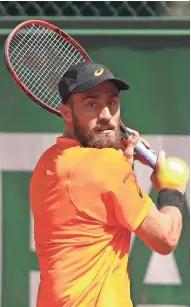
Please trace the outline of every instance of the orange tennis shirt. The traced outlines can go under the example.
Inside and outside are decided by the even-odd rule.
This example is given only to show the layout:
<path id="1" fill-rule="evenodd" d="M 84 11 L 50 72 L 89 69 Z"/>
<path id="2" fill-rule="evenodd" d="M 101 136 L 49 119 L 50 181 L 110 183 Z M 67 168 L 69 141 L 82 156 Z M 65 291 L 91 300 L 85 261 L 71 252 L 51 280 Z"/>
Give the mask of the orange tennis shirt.
<path id="1" fill-rule="evenodd" d="M 40 270 L 40 282 L 37 301 L 37 307 L 131 307 L 130 288 L 130 282 L 128 274 L 128 259 L 131 233 L 140 225 L 151 207 L 152 201 L 144 192 L 140 193 L 132 168 L 123 155 L 117 150 L 105 148 L 106 149 L 82 148 L 77 141 L 58 137 L 56 144 L 51 147 L 43 154 L 38 162 L 33 174 L 30 185 L 30 197 L 31 207 L 34 219 L 34 235 Z M 129 224 L 124 223 L 124 213 Z"/>

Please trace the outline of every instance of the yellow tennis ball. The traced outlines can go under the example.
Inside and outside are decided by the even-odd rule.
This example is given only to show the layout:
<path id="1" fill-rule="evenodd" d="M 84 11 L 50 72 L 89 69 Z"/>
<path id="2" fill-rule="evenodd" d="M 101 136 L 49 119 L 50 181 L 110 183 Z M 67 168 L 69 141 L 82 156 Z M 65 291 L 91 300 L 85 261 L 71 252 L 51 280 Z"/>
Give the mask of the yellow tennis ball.
<path id="1" fill-rule="evenodd" d="M 161 164 L 158 175 L 159 180 L 161 181 L 164 187 L 164 188 L 168 188 L 175 189 L 182 185 L 186 184 L 188 180 L 189 176 L 189 169 L 186 163 L 182 160 L 178 158 L 173 157 L 169 157 Z"/>

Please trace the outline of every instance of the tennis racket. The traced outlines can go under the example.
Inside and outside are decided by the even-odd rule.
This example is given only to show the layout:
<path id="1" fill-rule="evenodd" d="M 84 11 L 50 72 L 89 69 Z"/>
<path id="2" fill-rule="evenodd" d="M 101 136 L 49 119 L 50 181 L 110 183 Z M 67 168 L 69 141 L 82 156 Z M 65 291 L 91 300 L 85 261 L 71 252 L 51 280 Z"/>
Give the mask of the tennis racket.
<path id="1" fill-rule="evenodd" d="M 57 27 L 44 21 L 38 20 L 30 20 L 20 24 L 11 32 L 6 41 L 4 48 L 4 57 L 7 68 L 11 76 L 19 88 L 36 103 L 48 111 L 58 116 L 61 116 L 59 108 L 61 103 L 61 99 L 58 90 L 58 85 L 59 81 L 65 72 L 72 66 L 85 61 L 89 62 L 91 60 L 89 56 L 85 51 L 74 39 Z M 155 154 L 146 148 L 140 140 L 135 149 L 136 152 L 143 157 L 146 162 L 154 169 L 157 158 Z M 125 139 L 129 139 L 130 133 L 127 127 L 121 122 L 121 137 Z"/>

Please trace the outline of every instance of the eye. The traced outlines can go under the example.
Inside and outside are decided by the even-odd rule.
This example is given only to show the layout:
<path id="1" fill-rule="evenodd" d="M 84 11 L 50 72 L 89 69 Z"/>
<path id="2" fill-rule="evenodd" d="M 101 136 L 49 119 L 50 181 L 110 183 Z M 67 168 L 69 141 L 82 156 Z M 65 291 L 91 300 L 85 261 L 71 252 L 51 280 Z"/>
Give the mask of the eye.
<path id="1" fill-rule="evenodd" d="M 107 105 L 111 106 L 115 105 L 117 102 L 113 100 L 107 103 L 109 104 Z"/>
<path id="2" fill-rule="evenodd" d="M 96 103 L 94 102 L 89 102 L 88 101 L 87 106 L 91 108 L 95 108 L 96 107 Z"/>

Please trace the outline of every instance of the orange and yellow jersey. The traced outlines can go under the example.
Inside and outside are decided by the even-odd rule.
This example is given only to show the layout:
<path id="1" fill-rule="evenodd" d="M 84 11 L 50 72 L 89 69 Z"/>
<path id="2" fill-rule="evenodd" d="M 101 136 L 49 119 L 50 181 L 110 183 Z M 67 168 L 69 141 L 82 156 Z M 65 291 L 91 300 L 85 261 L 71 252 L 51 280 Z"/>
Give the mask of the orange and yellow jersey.
<path id="1" fill-rule="evenodd" d="M 131 233 L 140 225 L 147 214 L 152 204 L 151 200 L 144 192 L 140 195 L 135 176 L 131 166 L 119 151 L 111 149 L 82 148 L 77 141 L 60 137 L 55 144 L 44 153 L 38 162 L 33 174 L 30 185 L 30 197 L 31 207 L 34 219 L 34 235 L 40 270 L 40 282 L 37 301 L 37 307 L 131 307 L 130 288 L 130 282 L 128 272 L 128 259 Z M 124 209 L 129 221 L 124 221 Z"/>

